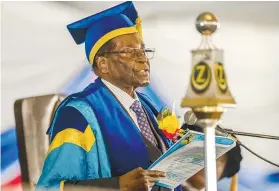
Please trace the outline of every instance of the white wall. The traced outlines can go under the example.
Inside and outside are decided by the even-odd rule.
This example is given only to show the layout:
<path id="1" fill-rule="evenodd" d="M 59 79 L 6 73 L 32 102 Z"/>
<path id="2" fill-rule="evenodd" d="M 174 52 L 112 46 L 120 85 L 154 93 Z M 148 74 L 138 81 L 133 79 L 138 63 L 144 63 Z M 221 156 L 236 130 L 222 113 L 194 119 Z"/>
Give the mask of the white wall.
<path id="1" fill-rule="evenodd" d="M 13 104 L 16 99 L 31 96 L 56 92 L 59 87 L 72 75 L 84 65 L 84 45 L 77 46 L 66 28 L 66 25 L 87 15 L 79 10 L 50 2 L 2 2 L 2 40 L 1 44 L 2 58 L 1 63 L 2 69 L 1 74 L 2 84 L 1 82 L 2 95 L 1 118 L 2 116 L 1 127 L 1 131 L 14 124 L 13 108 Z"/>

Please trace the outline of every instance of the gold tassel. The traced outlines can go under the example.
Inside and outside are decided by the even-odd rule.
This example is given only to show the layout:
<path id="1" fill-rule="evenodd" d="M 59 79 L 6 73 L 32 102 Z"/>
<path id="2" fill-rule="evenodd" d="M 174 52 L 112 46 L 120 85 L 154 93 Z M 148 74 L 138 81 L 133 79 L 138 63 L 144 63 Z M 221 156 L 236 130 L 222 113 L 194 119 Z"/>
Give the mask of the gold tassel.
<path id="1" fill-rule="evenodd" d="M 237 191 L 238 189 L 238 176 L 236 173 L 232 178 L 230 187 L 230 191 Z"/>
<path id="2" fill-rule="evenodd" d="M 136 29 L 137 29 L 139 34 L 141 38 L 143 38 L 142 33 L 142 22 L 139 16 L 138 17 L 135 22 L 136 22 Z"/>
<path id="3" fill-rule="evenodd" d="M 66 181 L 61 181 L 60 184 L 60 191 L 64 191 L 64 182 Z"/>

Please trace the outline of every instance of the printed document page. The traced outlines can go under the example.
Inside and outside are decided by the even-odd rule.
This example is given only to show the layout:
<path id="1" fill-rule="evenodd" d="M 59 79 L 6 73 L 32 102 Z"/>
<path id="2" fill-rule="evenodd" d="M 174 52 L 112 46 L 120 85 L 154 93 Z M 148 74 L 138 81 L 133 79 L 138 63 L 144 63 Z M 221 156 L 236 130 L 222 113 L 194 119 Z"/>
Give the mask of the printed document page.
<path id="1" fill-rule="evenodd" d="M 204 135 L 205 134 L 193 131 L 189 131 L 165 153 L 148 168 L 154 170 L 158 170 L 163 171 L 167 173 L 167 177 L 163 179 L 156 183 L 156 185 L 171 189 L 173 189 L 188 179 L 199 171 L 204 167 Z M 220 157 L 231 149 L 235 146 L 235 141 L 227 137 L 218 136 L 217 135 L 215 139 L 216 143 L 216 158 Z"/>

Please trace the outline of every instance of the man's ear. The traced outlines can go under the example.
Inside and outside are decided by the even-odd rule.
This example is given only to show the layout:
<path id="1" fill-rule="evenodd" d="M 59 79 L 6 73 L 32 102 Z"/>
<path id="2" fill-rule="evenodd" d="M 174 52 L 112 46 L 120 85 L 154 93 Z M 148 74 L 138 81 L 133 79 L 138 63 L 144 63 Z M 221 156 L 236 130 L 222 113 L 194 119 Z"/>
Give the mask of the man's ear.
<path id="1" fill-rule="evenodd" d="M 99 57 L 96 57 L 96 63 L 98 68 L 100 72 L 100 73 L 104 73 L 105 74 L 109 72 L 108 67 L 108 61 L 105 57 L 101 56 L 97 56 Z"/>

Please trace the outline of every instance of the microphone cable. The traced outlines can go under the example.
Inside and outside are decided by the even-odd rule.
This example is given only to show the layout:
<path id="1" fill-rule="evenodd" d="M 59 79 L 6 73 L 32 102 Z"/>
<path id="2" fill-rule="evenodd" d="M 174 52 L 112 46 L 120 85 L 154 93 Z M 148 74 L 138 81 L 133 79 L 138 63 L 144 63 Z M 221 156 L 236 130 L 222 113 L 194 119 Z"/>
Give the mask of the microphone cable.
<path id="1" fill-rule="evenodd" d="M 232 132 L 226 131 L 228 130 L 221 128 L 218 124 L 216 127 L 216 130 L 220 131 L 221 133 L 226 134 L 221 136 L 223 136 L 231 138 L 235 141 L 237 142 L 235 143 L 241 146 L 252 154 L 266 162 L 277 167 L 279 167 L 279 165 L 273 162 L 272 162 L 265 158 L 259 155 L 253 151 L 241 142 L 236 138 L 236 134 L 235 134 Z M 191 111 L 187 111 L 184 116 L 184 119 L 186 126 L 187 129 L 188 125 L 193 125 L 200 128 L 190 128 L 195 131 L 200 131 L 197 129 L 202 128 L 202 125 L 200 124 L 198 124 L 198 120 L 194 113 Z M 264 136 L 266 137 L 261 137 L 264 138 L 269 138 L 272 136 Z M 274 139 L 279 140 L 276 138 L 271 138 Z"/>
<path id="2" fill-rule="evenodd" d="M 231 136 L 235 137 L 236 141 L 237 144 L 241 146 L 252 154 L 266 162 L 277 167 L 279 167 L 279 165 L 273 162 L 272 162 L 269 160 L 259 155 L 253 151 L 249 148 L 236 138 L 236 136 L 232 133 L 228 133 L 226 130 L 222 129 L 224 131 L 229 135 L 233 135 Z"/>

